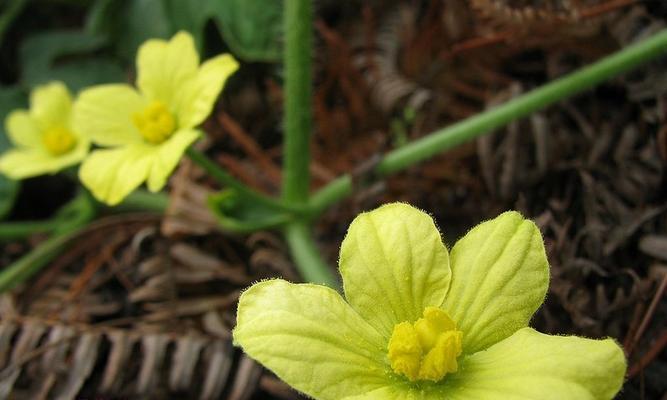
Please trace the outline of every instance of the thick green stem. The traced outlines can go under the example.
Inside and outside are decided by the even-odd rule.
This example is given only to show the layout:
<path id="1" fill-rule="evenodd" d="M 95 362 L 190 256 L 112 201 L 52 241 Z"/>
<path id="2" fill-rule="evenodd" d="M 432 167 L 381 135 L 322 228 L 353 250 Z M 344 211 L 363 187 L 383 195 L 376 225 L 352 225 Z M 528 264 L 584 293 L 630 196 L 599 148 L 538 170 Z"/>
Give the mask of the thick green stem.
<path id="1" fill-rule="evenodd" d="M 339 288 L 339 284 L 331 270 L 322 259 L 321 255 L 312 238 L 312 233 L 307 223 L 294 222 L 285 226 L 284 232 L 291 254 L 300 273 L 305 281 L 314 283 L 323 284 L 333 288 Z"/>
<path id="2" fill-rule="evenodd" d="M 190 146 L 186 151 L 187 156 L 202 168 L 213 178 L 222 184 L 236 191 L 241 196 L 278 210 L 287 211 L 294 213 L 304 213 L 307 211 L 302 207 L 298 207 L 278 201 L 272 198 L 255 191 L 237 180 L 231 175 L 221 168 L 202 153 Z"/>
<path id="3" fill-rule="evenodd" d="M 153 193 L 142 190 L 136 190 L 128 196 L 118 205 L 109 209 L 110 212 L 118 213 L 121 212 L 144 211 L 159 213 L 163 213 L 166 211 L 169 201 L 169 196 L 163 192 Z"/>
<path id="4" fill-rule="evenodd" d="M 409 167 L 453 147 L 499 128 L 514 120 L 530 114 L 558 101 L 588 89 L 613 76 L 625 72 L 662 54 L 667 50 L 667 29 L 641 42 L 626 48 L 595 63 L 525 94 L 493 109 L 432 133 L 407 145 L 386 154 L 376 167 L 375 173 L 381 177 Z M 310 204 L 314 215 L 353 193 L 352 178 L 348 175 L 344 175 L 331 182 L 312 197 Z"/>
<path id="5" fill-rule="evenodd" d="M 309 145 L 312 126 L 312 88 L 312 59 L 312 0 L 286 0 L 284 12 L 285 45 L 284 50 L 285 83 L 284 88 L 285 97 L 283 163 L 284 177 L 282 191 L 283 200 L 292 204 L 307 204 L 310 180 L 309 173 L 310 152 Z"/>

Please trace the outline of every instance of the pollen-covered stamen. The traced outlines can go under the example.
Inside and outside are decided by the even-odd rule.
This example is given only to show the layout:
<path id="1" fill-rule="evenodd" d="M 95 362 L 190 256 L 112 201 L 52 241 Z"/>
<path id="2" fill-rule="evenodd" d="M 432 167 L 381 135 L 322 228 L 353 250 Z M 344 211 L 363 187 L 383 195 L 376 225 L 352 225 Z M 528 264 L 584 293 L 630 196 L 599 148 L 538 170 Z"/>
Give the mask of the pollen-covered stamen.
<path id="1" fill-rule="evenodd" d="M 162 143 L 172 135 L 176 126 L 174 117 L 165 104 L 154 99 L 142 112 L 134 113 L 133 118 L 134 124 L 138 129 L 145 140 L 151 143 L 156 144 Z"/>
<path id="2" fill-rule="evenodd" d="M 77 139 L 75 135 L 69 130 L 63 127 L 55 127 L 45 131 L 42 135 L 42 142 L 47 150 L 52 155 L 57 156 L 62 155 L 70 151 L 76 145 Z"/>
<path id="3" fill-rule="evenodd" d="M 455 329 L 456 325 L 444 311 L 436 307 L 426 307 L 421 318 L 414 323 L 404 322 L 397 324 L 394 328 L 388 347 L 388 355 L 393 371 L 405 376 L 412 381 L 424 380 L 439 381 L 448 373 L 456 372 L 458 368 L 457 357 L 461 354 L 462 346 L 462 332 Z"/>

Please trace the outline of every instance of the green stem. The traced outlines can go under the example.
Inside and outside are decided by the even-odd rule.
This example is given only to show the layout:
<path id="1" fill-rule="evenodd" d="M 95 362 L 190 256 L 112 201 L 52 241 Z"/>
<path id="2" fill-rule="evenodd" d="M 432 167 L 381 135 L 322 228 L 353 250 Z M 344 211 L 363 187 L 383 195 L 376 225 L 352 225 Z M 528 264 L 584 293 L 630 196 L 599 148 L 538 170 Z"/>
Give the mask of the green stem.
<path id="1" fill-rule="evenodd" d="M 308 199 L 310 178 L 309 173 L 310 152 L 309 143 L 312 126 L 312 87 L 312 0 L 286 0 L 284 13 L 285 44 L 283 61 L 285 70 L 285 102 L 284 121 L 285 137 L 283 149 L 283 167 L 284 175 L 282 191 L 283 200 L 292 204 L 306 204 Z"/>
<path id="2" fill-rule="evenodd" d="M 34 234 L 50 232 L 57 228 L 61 221 L 59 220 L 47 220 L 43 221 L 33 221 L 11 222 L 0 223 L 0 241 L 14 240 L 21 239 Z"/>
<path id="3" fill-rule="evenodd" d="M 322 259 L 321 255 L 312 238 L 312 233 L 308 224 L 301 222 L 293 222 L 285 226 L 284 232 L 291 254 L 300 273 L 305 281 L 314 283 L 323 284 L 333 288 L 338 288 L 339 284 L 331 270 Z"/>
<path id="4" fill-rule="evenodd" d="M 169 196 L 163 192 L 153 193 L 142 190 L 136 190 L 128 196 L 118 205 L 109 209 L 109 211 L 116 213 L 121 212 L 144 211 L 159 213 L 164 213 L 168 206 L 169 202 Z"/>
<path id="5" fill-rule="evenodd" d="M 305 214 L 306 210 L 302 207 L 297 207 L 281 202 L 257 192 L 240 182 L 212 161 L 205 155 L 192 147 L 185 150 L 188 157 L 202 168 L 212 177 L 222 184 L 236 191 L 239 195 L 275 209 L 300 214 Z"/>
<path id="6" fill-rule="evenodd" d="M 628 47 L 593 64 L 538 88 L 497 107 L 430 134 L 407 145 L 386 154 L 374 170 L 376 174 L 382 177 L 409 167 L 453 147 L 499 128 L 516 119 L 523 117 L 565 98 L 586 90 L 611 77 L 627 71 L 664 53 L 667 49 L 667 29 L 634 45 Z M 314 214 L 322 212 L 329 207 L 352 193 L 352 178 L 348 175 L 344 175 L 331 182 L 311 198 L 310 206 Z"/>
<path id="7" fill-rule="evenodd" d="M 37 247 L 18 260 L 7 267 L 0 272 L 0 293 L 4 292 L 27 280 L 60 253 L 63 247 L 80 232 L 84 228 L 81 226 L 70 226 L 68 230 L 60 232 L 43 242 Z"/>

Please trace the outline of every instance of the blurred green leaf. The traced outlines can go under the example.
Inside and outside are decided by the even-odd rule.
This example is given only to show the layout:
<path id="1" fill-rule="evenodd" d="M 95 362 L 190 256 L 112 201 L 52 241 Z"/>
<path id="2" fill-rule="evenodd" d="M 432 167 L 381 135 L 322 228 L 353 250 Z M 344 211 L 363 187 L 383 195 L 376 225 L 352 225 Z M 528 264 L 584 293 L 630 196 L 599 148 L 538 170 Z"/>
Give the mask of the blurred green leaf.
<path id="1" fill-rule="evenodd" d="M 23 9 L 26 4 L 27 4 L 27 0 L 11 0 L 7 1 L 1 2 L 2 6 L 0 10 L 0 45 L 3 41 L 5 32 L 9 27 L 14 20 L 20 13 Z"/>
<path id="2" fill-rule="evenodd" d="M 221 32 L 226 42 L 237 56 L 247 61 L 278 61 L 281 56 L 281 50 L 282 14 L 283 2 L 279 0 L 224 0 L 220 1 L 200 0 L 183 1 L 179 0 L 164 0 L 165 7 L 172 22 L 174 30 L 184 29 L 191 32 L 198 43 L 202 43 L 206 25 L 209 20 L 213 20 Z"/>
<path id="3" fill-rule="evenodd" d="M 10 146 L 4 127 L 4 120 L 7 114 L 14 109 L 25 107 L 26 101 L 26 96 L 18 87 L 0 87 L 0 154 L 5 152 Z M 19 187 L 19 182 L 9 179 L 0 173 L 0 220 L 4 218 L 10 212 L 16 198 Z"/>
<path id="4" fill-rule="evenodd" d="M 125 74 L 119 64 L 111 58 L 107 57 L 96 56 L 95 53 L 102 49 L 108 43 L 104 37 L 75 31 L 52 31 L 33 36 L 24 41 L 20 51 L 23 83 L 30 88 L 54 80 L 63 80 L 74 92 L 89 85 L 121 81 L 125 80 Z"/>
<path id="5" fill-rule="evenodd" d="M 128 1 L 106 0 L 97 0 L 89 12 L 86 27 L 86 31 L 91 34 L 101 35 L 109 38 L 115 47 L 116 53 L 128 63 L 133 63 L 138 47 L 145 41 L 152 38 L 167 38 L 175 31 L 166 13 L 164 0 L 134 0 Z M 190 1 L 181 0 L 182 3 L 190 3 Z"/>

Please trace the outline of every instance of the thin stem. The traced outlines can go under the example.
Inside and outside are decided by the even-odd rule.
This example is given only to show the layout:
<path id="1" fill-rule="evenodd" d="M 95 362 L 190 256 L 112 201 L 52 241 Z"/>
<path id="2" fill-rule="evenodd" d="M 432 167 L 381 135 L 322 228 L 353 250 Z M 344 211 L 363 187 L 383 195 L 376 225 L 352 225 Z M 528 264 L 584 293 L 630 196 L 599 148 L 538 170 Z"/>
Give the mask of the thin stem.
<path id="1" fill-rule="evenodd" d="M 117 206 L 109 208 L 109 211 L 115 213 L 137 211 L 146 211 L 160 213 L 164 213 L 169 203 L 169 196 L 162 192 L 154 193 L 148 192 L 144 190 L 136 190 L 128 196 Z"/>
<path id="2" fill-rule="evenodd" d="M 0 224 L 0 241 L 21 239 L 37 233 L 45 233 L 50 232 L 57 228 L 61 221 L 59 220 L 48 220 L 44 221 L 28 221 L 6 222 Z"/>
<path id="3" fill-rule="evenodd" d="M 285 102 L 284 121 L 285 137 L 283 149 L 283 163 L 284 177 L 282 191 L 283 200 L 292 204 L 305 204 L 308 200 L 310 178 L 309 173 L 310 152 L 309 143 L 312 125 L 311 97 L 312 73 L 311 47 L 312 41 L 312 0 L 286 0 L 284 12 L 285 43 L 283 60 L 285 71 Z"/>
<path id="4" fill-rule="evenodd" d="M 81 226 L 70 226 L 67 230 L 51 237 L 27 254 L 0 272 L 0 293 L 10 289 L 21 283 L 29 278 L 60 253 L 61 249 L 84 228 Z"/>
<path id="5" fill-rule="evenodd" d="M 305 281 L 314 283 L 323 284 L 333 288 L 338 288 L 339 284 L 331 270 L 322 259 L 321 255 L 312 238 L 312 233 L 308 224 L 301 222 L 293 222 L 286 225 L 284 229 L 284 233 L 292 256 L 301 275 Z"/>
<path id="6" fill-rule="evenodd" d="M 237 180 L 231 175 L 221 168 L 202 153 L 190 146 L 186 151 L 187 156 L 202 168 L 212 177 L 222 184 L 237 191 L 242 196 L 253 200 L 264 205 L 277 209 L 294 213 L 306 213 L 302 207 L 297 207 L 286 204 L 264 195 L 254 190 Z"/>
<path id="7" fill-rule="evenodd" d="M 387 153 L 374 170 L 378 176 L 385 176 L 411 166 L 453 147 L 499 128 L 516 119 L 523 117 L 565 98 L 584 91 L 613 76 L 625 72 L 662 54 L 667 50 L 667 29 L 638 43 L 621 50 L 593 64 L 527 93 L 504 104 L 445 128 L 434 132 L 403 147 Z M 344 175 L 331 182 L 311 198 L 310 206 L 314 214 L 319 213 L 352 193 L 352 178 L 348 175 Z"/>

